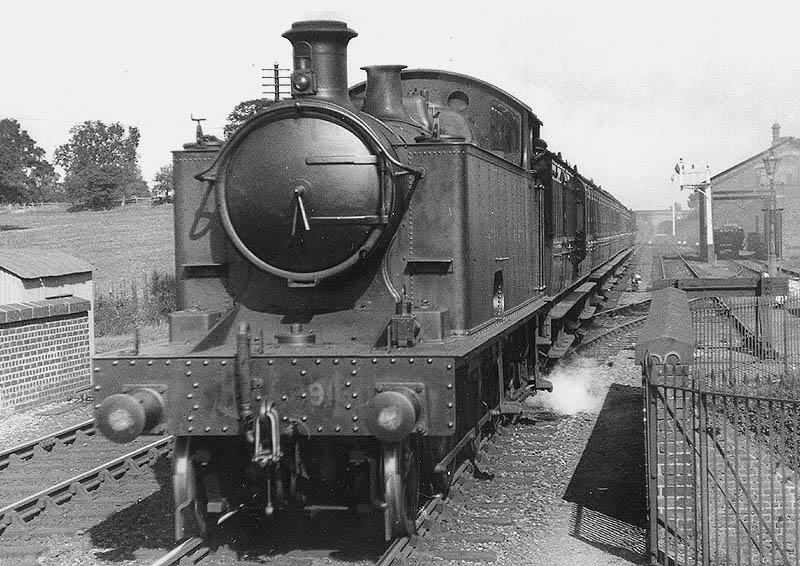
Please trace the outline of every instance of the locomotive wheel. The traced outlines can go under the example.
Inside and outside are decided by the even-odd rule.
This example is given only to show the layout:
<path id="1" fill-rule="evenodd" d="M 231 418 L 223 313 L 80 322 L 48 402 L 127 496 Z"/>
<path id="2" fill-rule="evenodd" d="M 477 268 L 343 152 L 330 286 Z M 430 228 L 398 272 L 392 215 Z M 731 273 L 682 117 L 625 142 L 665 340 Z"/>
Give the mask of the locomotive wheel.
<path id="1" fill-rule="evenodd" d="M 383 444 L 383 465 L 384 495 L 386 506 L 385 514 L 386 540 L 409 535 L 414 533 L 416 529 L 415 524 L 419 500 L 419 467 L 418 444 L 416 439 L 408 438 L 397 443 Z"/>
<path id="2" fill-rule="evenodd" d="M 198 473 L 197 466 L 192 460 L 191 437 L 187 436 L 176 437 L 173 452 L 173 482 L 175 513 L 175 539 L 179 540 L 191 536 L 207 537 L 211 520 L 206 511 L 206 497 L 201 478 Z"/>

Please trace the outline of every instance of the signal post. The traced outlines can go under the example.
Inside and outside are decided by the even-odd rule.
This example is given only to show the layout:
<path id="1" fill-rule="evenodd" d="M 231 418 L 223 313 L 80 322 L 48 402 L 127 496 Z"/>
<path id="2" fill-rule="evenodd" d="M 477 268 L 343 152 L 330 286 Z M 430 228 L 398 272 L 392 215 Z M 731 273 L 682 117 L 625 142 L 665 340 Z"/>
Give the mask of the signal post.
<path id="1" fill-rule="evenodd" d="M 699 197 L 699 230 L 698 234 L 699 244 L 699 260 L 703 262 L 716 262 L 714 249 L 711 198 L 711 184 L 709 166 L 706 166 L 705 171 L 696 171 L 693 164 L 689 171 L 685 170 L 682 157 L 674 169 L 679 177 L 679 185 L 681 190 L 686 189 L 696 191 Z"/>

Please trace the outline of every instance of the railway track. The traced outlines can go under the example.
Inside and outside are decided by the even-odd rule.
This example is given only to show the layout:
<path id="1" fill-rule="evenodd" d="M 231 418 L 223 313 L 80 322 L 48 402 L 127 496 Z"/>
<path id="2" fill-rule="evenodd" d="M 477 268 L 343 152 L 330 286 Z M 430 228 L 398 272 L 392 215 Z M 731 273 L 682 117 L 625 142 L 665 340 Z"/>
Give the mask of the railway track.
<path id="1" fill-rule="evenodd" d="M 92 439 L 96 433 L 93 418 L 66 428 L 53 434 L 49 434 L 21 444 L 4 451 L 0 452 L 0 472 L 4 471 L 11 463 L 19 463 L 28 461 L 35 457 L 45 457 L 54 449 L 70 446 L 76 442 L 83 442 Z"/>
<path id="2" fill-rule="evenodd" d="M 0 494 L 0 562 L 17 540 L 37 540 L 37 529 L 42 537 L 53 532 L 64 532 L 80 530 L 88 516 L 95 517 L 110 516 L 116 511 L 120 500 L 135 504 L 137 497 L 122 498 L 119 492 L 122 481 L 131 476 L 141 476 L 141 472 L 152 467 L 172 451 L 172 437 L 165 437 L 123 446 L 115 445 L 97 436 L 92 419 L 22 444 L 0 453 L 0 478 L 3 488 Z M 34 544 L 24 544 L 21 549 L 36 553 L 38 547 Z M 142 489 L 133 486 L 134 491 Z"/>

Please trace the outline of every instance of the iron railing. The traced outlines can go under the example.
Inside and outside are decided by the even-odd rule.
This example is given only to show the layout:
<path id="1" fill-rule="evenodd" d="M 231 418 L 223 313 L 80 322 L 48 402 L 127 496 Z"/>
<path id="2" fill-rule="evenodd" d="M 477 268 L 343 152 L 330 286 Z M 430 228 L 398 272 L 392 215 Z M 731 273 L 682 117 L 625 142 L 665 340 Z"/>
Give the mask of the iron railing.
<path id="1" fill-rule="evenodd" d="M 800 319 L 796 318 L 800 299 L 762 298 L 701 300 L 691 306 L 697 347 L 694 360 L 685 365 L 650 365 L 646 372 L 646 408 L 651 562 L 661 564 L 716 564 L 723 565 L 800 564 L 797 546 L 800 541 L 800 509 L 796 491 L 800 453 L 800 392 L 798 388 L 798 367 L 800 352 Z"/>

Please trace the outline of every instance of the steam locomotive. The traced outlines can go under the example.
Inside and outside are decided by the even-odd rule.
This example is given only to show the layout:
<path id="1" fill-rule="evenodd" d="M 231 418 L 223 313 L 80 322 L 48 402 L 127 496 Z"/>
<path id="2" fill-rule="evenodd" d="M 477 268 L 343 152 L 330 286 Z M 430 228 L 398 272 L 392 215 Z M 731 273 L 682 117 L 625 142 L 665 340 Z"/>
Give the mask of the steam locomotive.
<path id="1" fill-rule="evenodd" d="M 542 123 L 527 105 L 491 84 L 455 73 L 387 65 L 366 67 L 367 82 L 347 88 L 347 43 L 358 34 L 339 21 L 303 21 L 283 34 L 293 45 L 292 99 L 278 102 L 250 119 L 223 145 L 203 136 L 174 154 L 176 276 L 179 310 L 171 314 L 169 343 L 104 354 L 93 360 L 97 426 L 106 437 L 123 444 L 142 434 L 172 434 L 176 538 L 202 533 L 240 509 L 257 507 L 270 514 L 290 506 L 368 507 L 383 515 L 387 539 L 413 532 L 421 494 L 446 493 L 454 467 L 471 453 L 486 428 L 507 413 L 519 412 L 521 397 L 551 387 L 539 372 L 546 362 L 563 354 L 600 299 L 633 246 L 634 220 L 631 211 L 547 147 L 540 137 Z"/>
<path id="2" fill-rule="evenodd" d="M 744 247 L 745 239 L 745 233 L 743 227 L 733 224 L 725 224 L 724 226 L 714 229 L 713 234 L 715 251 L 716 257 L 728 257 L 737 258 Z"/>

